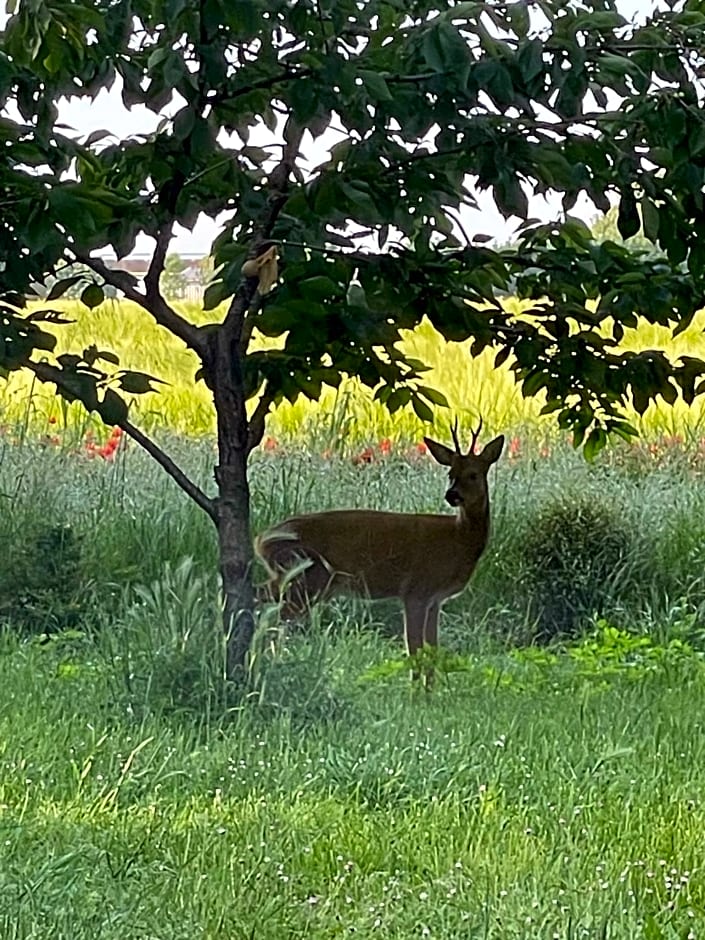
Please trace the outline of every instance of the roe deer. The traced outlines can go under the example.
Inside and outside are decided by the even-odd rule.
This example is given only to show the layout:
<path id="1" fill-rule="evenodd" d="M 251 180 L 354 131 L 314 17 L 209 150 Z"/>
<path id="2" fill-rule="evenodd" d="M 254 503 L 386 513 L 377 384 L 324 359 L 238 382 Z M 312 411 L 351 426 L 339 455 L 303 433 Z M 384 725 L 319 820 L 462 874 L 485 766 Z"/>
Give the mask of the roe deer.
<path id="1" fill-rule="evenodd" d="M 270 597 L 281 599 L 283 620 L 305 613 L 309 604 L 338 593 L 358 594 L 372 599 L 398 598 L 403 602 L 406 646 L 411 656 L 425 644 L 436 647 L 440 604 L 464 589 L 487 543 L 490 521 L 487 475 L 490 466 L 500 458 L 505 437 L 494 438 L 478 455 L 473 452 L 483 422 L 473 435 L 470 451 L 463 455 L 457 440 L 457 421 L 451 430 L 455 450 L 429 439 L 423 438 L 434 460 L 449 468 L 450 484 L 444 499 L 459 510 L 457 514 L 412 514 L 365 510 L 337 510 L 294 516 L 267 530 L 256 539 L 255 548 L 270 575 L 266 590 Z"/>

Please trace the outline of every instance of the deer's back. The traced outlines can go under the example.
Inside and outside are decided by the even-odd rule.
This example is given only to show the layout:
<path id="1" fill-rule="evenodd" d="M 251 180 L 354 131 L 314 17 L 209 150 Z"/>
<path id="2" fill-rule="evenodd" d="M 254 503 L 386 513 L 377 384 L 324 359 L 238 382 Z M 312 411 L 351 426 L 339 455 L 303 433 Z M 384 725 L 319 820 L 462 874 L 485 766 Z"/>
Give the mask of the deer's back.
<path id="1" fill-rule="evenodd" d="M 428 596 L 447 597 L 463 589 L 486 543 L 487 527 L 482 520 L 462 522 L 453 515 L 405 514 L 364 510 L 337 510 L 293 517 L 270 529 L 259 542 L 259 552 L 266 557 L 267 544 L 289 540 L 304 551 L 308 548 L 322 558 L 336 578 L 338 587 L 345 588 L 346 580 L 351 589 L 364 591 L 372 597 L 404 597 L 416 593 Z"/>

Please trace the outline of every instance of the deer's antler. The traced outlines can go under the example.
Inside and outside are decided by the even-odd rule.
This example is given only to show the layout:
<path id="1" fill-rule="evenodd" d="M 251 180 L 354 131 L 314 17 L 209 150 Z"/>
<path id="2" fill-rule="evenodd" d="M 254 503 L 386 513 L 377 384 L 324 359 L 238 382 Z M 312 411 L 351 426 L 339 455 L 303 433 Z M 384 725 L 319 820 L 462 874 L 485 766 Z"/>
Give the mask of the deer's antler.
<path id="1" fill-rule="evenodd" d="M 452 439 L 455 447 L 456 453 L 460 456 L 462 456 L 462 453 L 457 434 L 458 430 L 458 420 L 457 415 L 454 421 L 450 428 Z"/>
<path id="2" fill-rule="evenodd" d="M 469 453 L 475 453 L 475 449 L 482 429 L 483 423 L 482 417 L 480 417 L 478 426 L 476 430 L 472 432 L 472 439 Z"/>

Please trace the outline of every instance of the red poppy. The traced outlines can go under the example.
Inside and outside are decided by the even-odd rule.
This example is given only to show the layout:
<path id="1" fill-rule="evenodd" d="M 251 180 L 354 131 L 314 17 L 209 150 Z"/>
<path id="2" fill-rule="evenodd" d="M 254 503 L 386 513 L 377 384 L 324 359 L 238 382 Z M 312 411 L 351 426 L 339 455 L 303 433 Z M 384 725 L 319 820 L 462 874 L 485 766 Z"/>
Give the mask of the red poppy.
<path id="1" fill-rule="evenodd" d="M 352 461 L 354 465 L 368 464 L 374 461 L 375 457 L 375 452 L 372 447 L 367 447 L 357 455 L 353 456 Z"/>

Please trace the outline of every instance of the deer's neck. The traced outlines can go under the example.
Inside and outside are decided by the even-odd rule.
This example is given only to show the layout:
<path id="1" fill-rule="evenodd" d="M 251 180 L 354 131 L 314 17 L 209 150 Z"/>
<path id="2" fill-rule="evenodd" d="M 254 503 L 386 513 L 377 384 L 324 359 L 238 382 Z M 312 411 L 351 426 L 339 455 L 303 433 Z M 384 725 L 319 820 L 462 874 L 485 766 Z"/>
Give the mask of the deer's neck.
<path id="1" fill-rule="evenodd" d="M 489 504 L 487 500 L 481 505 L 467 510 L 461 507 L 458 517 L 458 527 L 464 539 L 474 548 L 479 548 L 478 556 L 482 551 L 488 539 L 490 527 L 490 517 Z"/>

